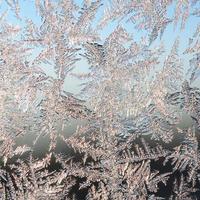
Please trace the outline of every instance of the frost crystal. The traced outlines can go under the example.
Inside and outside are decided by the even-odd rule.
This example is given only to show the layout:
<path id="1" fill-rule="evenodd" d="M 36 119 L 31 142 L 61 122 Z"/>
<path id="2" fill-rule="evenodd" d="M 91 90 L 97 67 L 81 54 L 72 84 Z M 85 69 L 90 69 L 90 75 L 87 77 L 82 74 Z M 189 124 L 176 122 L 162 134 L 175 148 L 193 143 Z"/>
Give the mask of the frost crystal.
<path id="1" fill-rule="evenodd" d="M 173 199 L 188 200 L 199 199 L 200 169 L 199 133 L 200 129 L 200 90 L 199 86 L 200 66 L 200 27 L 199 23 L 200 11 L 200 2 L 196 0 L 109 0 L 84 0 L 80 1 L 70 0 L 39 0 L 29 1 L 5 0 L 0 2 L 0 154 L 0 200 L 62 200 L 66 199 L 107 200 L 140 200 Z M 69 91 L 71 87 L 69 80 L 74 78 L 81 82 L 79 93 Z M 74 133 L 68 134 L 70 130 L 70 124 L 77 124 Z M 194 32 L 187 39 L 188 29 Z M 30 16 L 26 16 L 25 7 L 30 12 Z M 185 126 L 185 117 L 190 122 Z M 170 36 L 170 28 L 175 30 Z"/>

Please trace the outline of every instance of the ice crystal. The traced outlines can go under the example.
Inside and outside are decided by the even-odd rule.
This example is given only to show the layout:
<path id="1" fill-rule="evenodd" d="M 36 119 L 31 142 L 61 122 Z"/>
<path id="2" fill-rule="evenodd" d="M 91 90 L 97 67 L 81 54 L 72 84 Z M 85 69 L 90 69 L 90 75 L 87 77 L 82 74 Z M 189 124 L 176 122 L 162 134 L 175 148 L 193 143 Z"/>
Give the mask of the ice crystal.
<path id="1" fill-rule="evenodd" d="M 196 0 L 112 0 L 108 2 L 104 0 L 86 0 L 78 2 L 71 0 L 40 0 L 30 1 L 5 0 L 1 1 L 0 30 L 0 185 L 0 199 L 5 200 L 44 200 L 48 199 L 57 200 L 71 199 L 104 200 L 148 200 L 165 199 L 199 199 L 200 169 L 199 133 L 200 127 L 200 90 L 198 86 L 200 71 L 200 28 L 199 24 L 186 45 L 185 31 L 189 20 L 199 20 L 199 12 L 200 2 Z M 66 81 L 72 77 L 76 77 L 82 81 L 80 94 L 69 92 L 65 87 Z M 174 30 L 178 32 L 171 47 L 164 42 L 169 26 L 174 26 Z M 39 19 L 29 17 L 25 19 L 24 6 L 28 1 Z M 73 120 L 79 123 L 73 135 L 66 135 L 67 128 Z M 181 127 L 185 115 L 192 121 L 187 128 Z M 79 73 L 74 70 L 81 71 L 82 65 L 87 65 L 88 70 L 83 73 Z M 45 138 L 44 152 L 39 152 L 39 147 Z M 142 33 L 139 38 L 137 33 Z M 187 67 L 188 72 L 184 74 Z"/>

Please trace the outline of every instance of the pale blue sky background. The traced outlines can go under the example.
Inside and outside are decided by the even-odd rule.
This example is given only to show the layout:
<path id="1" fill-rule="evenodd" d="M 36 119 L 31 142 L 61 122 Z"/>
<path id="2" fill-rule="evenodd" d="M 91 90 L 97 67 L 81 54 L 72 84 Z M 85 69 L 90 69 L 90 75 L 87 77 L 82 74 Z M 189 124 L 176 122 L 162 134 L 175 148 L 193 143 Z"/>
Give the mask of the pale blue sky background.
<path id="1" fill-rule="evenodd" d="M 170 50 L 177 36 L 180 35 L 180 53 L 184 51 L 188 43 L 188 39 L 192 36 L 199 21 L 198 17 L 191 16 L 187 22 L 184 31 L 181 32 L 179 28 L 174 29 L 173 25 L 167 26 L 162 38 L 162 42 L 163 42 L 167 51 L 171 51 Z M 8 21 L 12 24 L 23 26 L 25 25 L 25 19 L 32 19 L 34 23 L 39 25 L 41 22 L 39 15 L 37 15 L 35 7 L 33 0 L 19 0 L 21 7 L 21 11 L 20 15 L 22 19 L 21 21 L 15 17 L 13 12 L 8 11 Z M 77 93 L 79 92 L 80 88 L 78 85 L 81 83 L 75 77 L 67 77 L 65 85 L 65 89 L 70 92 Z M 145 33 L 134 29 L 134 25 L 130 23 L 122 23 L 125 28 L 133 35 L 134 40 L 138 41 Z M 117 23 L 112 21 L 109 26 L 102 30 L 101 35 L 103 41 L 112 31 L 116 27 Z M 88 67 L 87 62 L 84 60 L 80 60 L 76 65 L 75 72 L 88 72 Z M 65 131 L 66 131 L 66 135 L 72 134 L 76 128 L 76 122 L 72 122 L 71 127 L 67 127 Z M 48 142 L 48 140 L 44 138 L 38 145 L 40 146 L 38 149 L 40 152 L 42 148 L 44 148 L 48 146 L 43 144 Z M 188 57 L 183 56 L 183 62 L 185 69 L 188 69 Z M 2 13 L 8 8 L 4 1 L 0 8 L 0 13 Z M 97 19 L 101 17 L 104 7 L 101 7 L 97 15 Z M 153 42 L 152 47 L 153 48 L 161 42 L 159 38 Z M 47 67 L 46 70 L 47 74 L 52 74 L 52 68 Z M 188 126 L 189 119 L 185 118 L 183 124 Z M 169 15 L 173 15 L 172 14 L 174 7 L 173 5 L 169 11 Z M 81 0 L 75 0 L 81 6 Z M 19 143 L 24 141 L 20 138 Z M 104 2 L 108 3 L 108 1 L 106 0 Z"/>
<path id="2" fill-rule="evenodd" d="M 191 16 L 187 22 L 184 30 L 182 31 L 178 28 L 174 29 L 174 25 L 169 25 L 166 29 L 161 40 L 165 44 L 165 49 L 169 51 L 174 41 L 179 34 L 180 38 L 180 53 L 184 51 L 188 43 L 188 39 L 192 36 L 199 21 L 198 17 Z M 13 24 L 18 24 L 24 27 L 26 19 L 32 19 L 38 26 L 41 22 L 40 18 L 36 11 L 35 7 L 34 0 L 19 0 L 21 9 L 20 15 L 22 19 L 21 21 L 15 17 L 13 12 L 8 11 L 8 21 Z M 66 81 L 65 87 L 66 91 L 78 93 L 80 88 L 78 85 L 80 83 L 76 78 L 72 77 L 68 77 Z M 125 23 L 124 24 L 122 20 L 123 27 L 127 29 L 133 36 L 134 40 L 138 40 L 142 36 L 147 33 L 140 31 L 134 29 L 134 25 L 130 23 Z M 113 22 L 108 26 L 102 30 L 101 35 L 102 41 L 109 35 L 116 26 L 118 22 Z M 85 60 L 80 60 L 76 65 L 75 72 L 84 72 L 88 71 L 88 67 Z M 183 62 L 185 69 L 188 69 L 188 56 L 183 56 Z M 2 2 L 0 9 L 1 13 L 7 9 L 8 7 L 4 1 Z M 97 14 L 97 21 L 101 17 L 105 6 L 102 6 Z M 153 48 L 161 42 L 159 38 L 153 42 L 152 47 Z M 174 10 L 174 6 L 171 6 L 168 12 L 170 16 L 172 15 Z M 76 3 L 81 6 L 83 1 L 81 0 L 75 0 Z M 52 74 L 52 68 L 47 68 L 47 73 Z M 109 1 L 104 1 L 107 6 Z M 95 22 L 94 25 L 95 27 Z"/>

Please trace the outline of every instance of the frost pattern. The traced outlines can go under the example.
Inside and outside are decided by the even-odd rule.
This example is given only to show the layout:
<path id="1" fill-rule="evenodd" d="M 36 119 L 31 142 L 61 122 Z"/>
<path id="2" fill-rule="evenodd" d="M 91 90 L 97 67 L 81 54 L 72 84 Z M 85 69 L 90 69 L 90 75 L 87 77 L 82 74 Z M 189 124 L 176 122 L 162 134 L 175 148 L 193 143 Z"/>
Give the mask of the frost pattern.
<path id="1" fill-rule="evenodd" d="M 1 1 L 2 8 L 0 19 L 0 153 L 0 199 L 5 200 L 81 199 L 94 200 L 118 200 L 195 199 L 199 199 L 200 169 L 199 134 L 200 128 L 200 89 L 194 85 L 199 81 L 200 69 L 200 26 L 198 25 L 186 48 L 181 52 L 181 37 L 190 17 L 199 21 L 200 13 L 200 2 L 196 0 L 180 0 L 176 1 L 168 0 L 112 0 L 108 2 L 103 0 L 84 0 L 80 4 L 72 0 L 36 0 L 32 2 L 39 19 L 37 23 L 31 18 L 25 20 L 22 13 L 24 1 L 10 0 Z M 179 38 L 174 38 L 174 42 L 169 52 L 161 41 L 166 30 L 170 25 L 179 30 Z M 64 90 L 65 81 L 72 76 L 84 82 L 79 96 Z M 73 120 L 79 122 L 86 122 L 78 125 L 75 132 L 70 137 L 64 134 L 69 124 Z M 88 73 L 74 73 L 79 61 L 85 61 L 89 67 Z M 48 141 L 44 155 L 37 155 L 38 147 L 44 139 Z M 190 126 L 186 128 L 179 128 L 183 114 L 191 120 Z M 21 21 L 20 25 L 10 24 L 8 19 L 11 13 L 17 22 Z M 188 62 L 188 73 L 184 74 L 183 56 Z M 143 36 L 138 39 L 133 34 L 140 30 Z M 106 35 L 103 29 L 113 27 L 113 30 Z M 128 30 L 127 26 L 132 25 L 133 31 Z M 60 145 L 65 147 L 64 151 L 59 150 Z M 169 9 L 173 10 L 171 17 L 168 13 Z M 51 69 L 53 73 L 49 74 L 47 69 Z M 30 137 L 31 141 L 25 142 Z"/>

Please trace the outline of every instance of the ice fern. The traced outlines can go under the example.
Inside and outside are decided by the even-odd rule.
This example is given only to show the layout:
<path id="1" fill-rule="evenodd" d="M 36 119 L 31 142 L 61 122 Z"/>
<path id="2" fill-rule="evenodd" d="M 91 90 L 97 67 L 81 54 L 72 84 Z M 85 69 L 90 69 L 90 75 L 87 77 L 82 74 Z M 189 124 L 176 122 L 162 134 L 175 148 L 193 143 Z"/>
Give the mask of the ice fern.
<path id="1" fill-rule="evenodd" d="M 0 200 L 62 200 L 66 199 L 79 200 L 154 200 L 167 199 L 174 200 L 199 199 L 200 173 L 200 157 L 199 142 L 200 120 L 200 90 L 199 86 L 200 64 L 200 28 L 199 24 L 200 10 L 200 2 L 196 0 L 109 0 L 85 0 L 81 1 L 65 0 L 36 0 L 32 1 L 2 0 L 0 4 Z M 69 82 L 75 78 L 80 81 L 79 92 L 72 92 L 72 87 Z M 69 134 L 70 130 L 70 123 L 77 124 L 74 132 Z M 26 16 L 25 8 L 30 11 L 30 15 Z M 174 31 L 170 37 L 171 27 Z M 191 32 L 188 39 L 188 28 Z"/>

